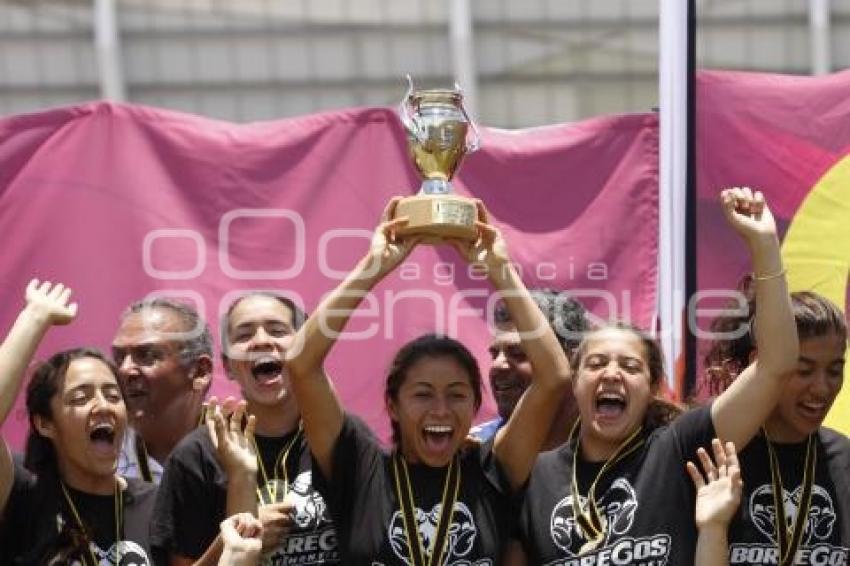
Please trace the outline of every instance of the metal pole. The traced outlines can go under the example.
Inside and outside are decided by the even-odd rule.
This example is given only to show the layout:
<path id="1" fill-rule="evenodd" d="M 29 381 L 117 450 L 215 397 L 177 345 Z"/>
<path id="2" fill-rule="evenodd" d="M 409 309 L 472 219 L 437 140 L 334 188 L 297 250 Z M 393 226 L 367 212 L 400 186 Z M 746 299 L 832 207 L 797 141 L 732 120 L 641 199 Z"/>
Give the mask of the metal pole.
<path id="1" fill-rule="evenodd" d="M 809 28 L 811 52 L 811 75 L 823 75 L 831 72 L 830 14 L 830 0 L 809 0 Z"/>
<path id="2" fill-rule="evenodd" d="M 668 384 L 673 390 L 677 389 L 675 374 L 678 359 L 684 353 L 683 322 L 686 289 L 685 276 L 685 216 L 686 206 L 688 59 L 688 3 L 681 0 L 660 0 L 659 79 L 660 160 L 659 165 L 659 252 L 658 313 L 661 332 L 660 340 L 668 370 Z"/>
<path id="3" fill-rule="evenodd" d="M 476 72 L 470 0 L 449 0 L 449 26 L 453 71 L 456 82 L 464 89 L 464 104 L 468 112 L 473 116 L 477 116 L 478 101 L 477 88 L 477 76 Z"/>
<path id="4" fill-rule="evenodd" d="M 100 93 L 101 98 L 121 102 L 126 101 L 126 92 L 123 74 L 121 51 L 118 31 L 116 5 L 115 0 L 94 0 L 94 16 L 95 47 L 98 65 Z"/>

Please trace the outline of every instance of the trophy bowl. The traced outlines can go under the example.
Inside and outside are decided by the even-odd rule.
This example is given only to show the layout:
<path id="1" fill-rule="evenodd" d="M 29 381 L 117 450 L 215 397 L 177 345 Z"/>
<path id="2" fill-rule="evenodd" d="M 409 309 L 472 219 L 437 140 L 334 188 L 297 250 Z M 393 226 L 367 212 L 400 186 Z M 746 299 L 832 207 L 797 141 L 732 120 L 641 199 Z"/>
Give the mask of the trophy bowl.
<path id="1" fill-rule="evenodd" d="M 396 206 L 395 217 L 409 217 L 409 223 L 398 232 L 404 236 L 414 235 L 423 236 L 425 242 L 438 242 L 445 239 L 460 239 L 473 240 L 477 238 L 476 220 L 478 215 L 475 200 L 453 194 L 450 182 L 466 155 L 478 149 L 480 140 L 477 130 L 463 106 L 463 94 L 458 86 L 453 90 L 448 89 L 414 90 L 412 81 L 408 75 L 409 89 L 400 107 L 399 114 L 407 135 L 409 153 L 416 169 L 423 179 L 419 192 L 414 196 L 402 199 Z M 473 140 L 468 142 L 467 135 L 471 128 L 474 134 Z"/>

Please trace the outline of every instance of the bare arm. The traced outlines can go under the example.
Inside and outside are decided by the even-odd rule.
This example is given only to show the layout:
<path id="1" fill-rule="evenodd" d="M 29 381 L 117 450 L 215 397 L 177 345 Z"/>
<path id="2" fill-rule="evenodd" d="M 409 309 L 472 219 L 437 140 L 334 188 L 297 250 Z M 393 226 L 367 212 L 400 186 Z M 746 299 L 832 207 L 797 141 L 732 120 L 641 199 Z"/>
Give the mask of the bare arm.
<path id="1" fill-rule="evenodd" d="M 404 219 L 389 220 L 397 202 L 397 198 L 390 202 L 384 212 L 382 222 L 376 230 L 369 252 L 357 264 L 354 269 L 338 287 L 326 297 L 297 333 L 292 347 L 287 355 L 287 367 L 292 379 L 292 386 L 300 408 L 305 434 L 316 462 L 325 477 L 331 477 L 332 450 L 341 431 L 344 416 L 342 406 L 323 368 L 324 361 L 354 311 L 368 292 L 388 273 L 404 260 L 416 244 L 416 240 L 403 240 L 396 237 L 395 230 L 404 224 Z"/>
<path id="2" fill-rule="evenodd" d="M 731 189 L 722 192 L 721 200 L 727 220 L 746 242 L 752 257 L 756 289 L 755 339 L 759 359 L 743 371 L 733 383 L 712 405 L 712 418 L 718 437 L 745 447 L 773 410 L 779 399 L 787 377 L 796 367 L 799 349 L 796 327 L 783 269 L 774 219 L 761 194 L 757 192 L 753 194 L 749 189 Z"/>
<path id="3" fill-rule="evenodd" d="M 519 488 L 526 482 L 539 452 L 547 436 L 570 379 L 570 367 L 565 354 L 547 320 L 529 293 L 509 259 L 506 245 L 498 230 L 487 222 L 487 212 L 479 201 L 479 215 L 482 220 L 478 223 L 481 236 L 478 242 L 467 248 L 460 247 L 468 259 L 486 268 L 490 280 L 503 299 L 521 339 L 521 344 L 533 368 L 532 382 L 524 393 L 507 423 L 497 432 L 493 452 L 505 471 L 513 488 Z"/>
<path id="4" fill-rule="evenodd" d="M 717 438 L 713 442 L 714 461 L 702 447 L 698 452 L 702 473 L 693 462 L 687 462 L 687 470 L 692 479 L 697 490 L 697 497 L 695 509 L 695 521 L 699 531 L 694 566 L 728 566 L 728 526 L 740 503 L 742 488 L 741 474 L 734 443 L 728 442 L 724 447 Z"/>
<path id="5" fill-rule="evenodd" d="M 0 424 L 3 423 L 12 409 L 27 368 L 41 340 L 51 325 L 67 324 L 76 316 L 77 304 L 67 304 L 72 291 L 61 284 L 53 285 L 49 282 L 40 283 L 33 279 L 28 285 L 26 291 L 26 305 L 17 318 L 5 340 L 0 347 Z M 0 439 L 0 507 L 0 514 L 4 510 L 11 490 L 14 472 L 13 464 L 5 440 Z"/>

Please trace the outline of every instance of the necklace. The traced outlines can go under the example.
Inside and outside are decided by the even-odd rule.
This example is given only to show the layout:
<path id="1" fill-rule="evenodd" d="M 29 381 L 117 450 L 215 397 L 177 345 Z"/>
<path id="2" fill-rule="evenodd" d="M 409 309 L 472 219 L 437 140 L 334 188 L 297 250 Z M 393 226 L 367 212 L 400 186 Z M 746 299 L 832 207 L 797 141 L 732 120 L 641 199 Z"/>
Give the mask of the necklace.
<path id="1" fill-rule="evenodd" d="M 274 465 L 272 482 L 269 481 L 269 477 L 265 468 L 256 439 L 252 439 L 257 456 L 258 465 L 263 481 L 263 486 L 257 488 L 258 501 L 262 504 L 272 504 L 283 500 L 286 496 L 289 490 L 289 480 L 287 464 L 290 451 L 303 434 L 303 430 L 301 421 L 299 421 L 298 427 L 292 438 L 278 453 Z M 278 499 L 278 470 L 282 470 L 283 476 L 283 486 L 281 499 Z"/>
<path id="2" fill-rule="evenodd" d="M 771 479 L 775 512 L 775 527 L 780 554 L 780 566 L 790 566 L 794 564 L 797 551 L 802 541 L 803 532 L 810 510 L 814 480 L 817 457 L 816 452 L 815 434 L 810 434 L 807 439 L 802 491 L 794 523 L 789 530 L 787 523 L 784 504 L 784 490 L 781 477 L 779 461 L 766 430 L 761 428 L 766 440 L 769 455 Z"/>
<path id="3" fill-rule="evenodd" d="M 604 463 L 591 484 L 586 497 L 586 510 L 582 504 L 578 487 L 577 470 L 577 460 L 580 449 L 580 440 L 578 436 L 580 421 L 577 420 L 570 434 L 570 443 L 575 437 L 575 447 L 573 453 L 571 492 L 573 512 L 577 524 L 581 533 L 587 541 L 581 548 L 579 554 L 583 554 L 593 550 L 606 539 L 608 525 L 600 513 L 596 500 L 595 493 L 597 485 L 604 474 L 614 466 L 643 445 L 644 439 L 639 437 L 643 427 L 639 427 L 620 444 L 613 454 Z"/>
<path id="4" fill-rule="evenodd" d="M 119 562 L 120 558 L 120 547 L 121 534 L 123 531 L 123 499 L 121 495 L 121 490 L 118 478 L 115 479 L 114 496 L 115 538 L 116 553 L 114 557 L 116 566 Z M 88 532 L 84 523 L 74 502 L 63 481 L 60 480 L 60 486 L 66 501 L 76 522 L 78 527 L 83 534 L 88 552 L 88 557 L 91 561 L 91 566 L 98 566 L 99 564 L 91 547 L 92 542 L 89 538 Z"/>
<path id="5" fill-rule="evenodd" d="M 414 508 L 414 496 L 409 477 L 406 460 L 396 451 L 393 456 L 393 472 L 397 496 L 401 507 L 403 523 L 410 553 L 409 557 L 413 566 L 437 566 L 441 564 L 446 551 L 449 527 L 451 523 L 455 505 L 458 496 L 461 477 L 460 467 L 457 454 L 454 456 L 448 468 L 444 482 L 441 510 L 436 532 L 431 542 L 431 547 L 426 551 L 422 542 L 421 534 L 418 529 Z M 426 562 L 426 556 L 431 559 Z"/>

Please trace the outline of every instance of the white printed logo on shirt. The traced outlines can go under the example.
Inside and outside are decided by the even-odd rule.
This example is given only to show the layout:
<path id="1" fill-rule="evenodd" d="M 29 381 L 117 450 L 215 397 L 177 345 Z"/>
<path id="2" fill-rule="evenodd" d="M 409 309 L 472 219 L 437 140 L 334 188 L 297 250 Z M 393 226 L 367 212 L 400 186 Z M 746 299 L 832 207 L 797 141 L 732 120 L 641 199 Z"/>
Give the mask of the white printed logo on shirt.
<path id="1" fill-rule="evenodd" d="M 606 492 L 602 501 L 598 503 L 598 507 L 604 521 L 607 526 L 605 539 L 600 546 L 605 546 L 614 535 L 621 535 L 627 533 L 631 528 L 638 505 L 635 491 L 629 482 L 623 478 L 617 478 Z M 555 545 L 569 556 L 574 556 L 572 548 L 578 548 L 586 540 L 580 530 L 573 512 L 573 500 L 572 495 L 568 495 L 555 506 L 550 519 L 550 532 Z M 587 499 L 579 495 L 582 508 L 586 509 Z"/>
<path id="2" fill-rule="evenodd" d="M 836 515 L 831 497 L 827 491 L 818 485 L 813 485 L 810 509 L 803 531 L 802 545 L 805 546 L 817 541 L 829 540 L 836 520 Z M 757 529 L 774 544 L 778 542 L 775 529 L 776 511 L 774 503 L 773 490 L 771 484 L 765 484 L 756 489 L 752 494 L 749 501 L 750 514 Z M 789 528 L 794 524 L 798 515 L 803 485 L 791 492 L 783 489 L 782 500 L 787 524 Z"/>
<path id="3" fill-rule="evenodd" d="M 829 544 L 837 519 L 834 504 L 828 491 L 819 485 L 813 485 L 811 503 L 804 525 L 802 540 L 794 561 L 795 564 L 847 564 L 850 557 L 850 549 Z M 776 512 L 771 484 L 763 484 L 753 491 L 747 502 L 751 520 L 764 539 L 762 543 L 734 543 L 729 546 L 729 564 L 766 565 L 775 565 L 781 563 L 775 526 Z M 788 529 L 792 527 L 800 511 L 800 502 L 802 494 L 802 485 L 791 491 L 783 490 L 782 500 Z"/>
<path id="4" fill-rule="evenodd" d="M 477 535 L 477 529 L 471 512 L 466 505 L 460 502 L 455 502 L 452 522 L 448 529 L 446 544 L 446 552 L 441 566 L 491 566 L 492 560 L 484 559 L 473 562 L 465 558 L 473 549 Z M 443 503 L 437 503 L 430 512 L 426 512 L 417 507 L 414 508 L 417 526 L 422 544 L 425 550 L 431 549 L 436 536 Z M 411 566 L 408 539 L 405 532 L 403 516 L 401 511 L 396 511 L 393 515 L 388 526 L 388 537 L 394 553 L 404 564 Z"/>
<path id="5" fill-rule="evenodd" d="M 569 494 L 555 506 L 550 519 L 550 534 L 556 547 L 562 551 L 563 555 L 555 560 L 548 562 L 546 566 L 594 566 L 609 565 L 650 566 L 666 566 L 669 557 L 671 546 L 671 537 L 667 534 L 660 533 L 650 536 L 635 538 L 626 536 L 632 529 L 638 507 L 636 491 L 626 478 L 618 478 L 611 485 L 597 504 L 605 529 L 605 538 L 595 548 L 581 550 L 587 541 L 579 527 L 573 511 L 573 498 Z M 580 503 L 586 508 L 586 498 L 580 496 Z"/>
<path id="6" fill-rule="evenodd" d="M 115 566 L 116 564 L 120 566 L 150 566 L 152 562 L 143 548 L 138 543 L 128 540 L 122 540 L 111 545 L 108 550 L 103 550 L 94 542 L 90 542 L 89 546 L 90 550 L 97 562 L 98 566 Z M 64 528 L 65 522 L 60 512 L 56 518 L 56 523 L 59 533 Z M 86 566 L 87 562 L 82 562 L 78 560 L 74 560 L 68 566 Z M 49 561 L 49 565 L 56 562 Z"/>
<path id="7" fill-rule="evenodd" d="M 293 503 L 295 508 L 294 531 L 287 535 L 280 546 L 264 557 L 261 563 L 265 566 L 283 566 L 296 565 L 303 566 L 316 564 L 337 563 L 339 559 L 335 529 L 332 524 L 328 509 L 324 500 L 319 493 L 312 488 L 312 475 L 310 470 L 300 473 L 289 487 L 285 501 Z"/>

